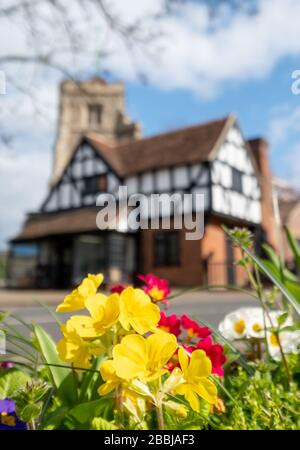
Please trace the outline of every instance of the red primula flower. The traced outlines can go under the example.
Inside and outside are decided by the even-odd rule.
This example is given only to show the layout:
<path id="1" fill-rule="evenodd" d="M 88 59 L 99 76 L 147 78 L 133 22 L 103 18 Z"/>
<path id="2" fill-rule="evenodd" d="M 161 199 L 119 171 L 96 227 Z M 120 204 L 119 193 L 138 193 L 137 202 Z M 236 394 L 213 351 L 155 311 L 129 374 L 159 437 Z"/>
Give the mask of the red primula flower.
<path id="1" fill-rule="evenodd" d="M 14 364 L 13 363 L 8 361 L 3 361 L 5 362 L 0 362 L 0 368 L 5 369 L 10 369 L 14 367 Z"/>
<path id="2" fill-rule="evenodd" d="M 212 365 L 212 373 L 213 373 L 221 377 L 224 375 L 223 364 L 225 363 L 226 359 L 222 345 L 218 344 L 214 344 L 211 336 L 207 336 L 207 337 L 197 343 L 197 345 L 182 345 L 189 354 L 196 350 L 204 350 L 207 355 L 211 361 Z"/>
<path id="3" fill-rule="evenodd" d="M 147 286 L 143 286 L 143 290 L 151 297 L 154 302 L 165 301 L 166 301 L 167 297 L 169 296 L 170 292 L 169 282 L 167 280 L 160 278 L 157 277 L 152 274 L 151 274 L 144 275 L 138 275 L 138 278 L 143 281 L 146 285 Z"/>
<path id="4" fill-rule="evenodd" d="M 194 345 L 187 345 L 183 344 L 182 347 L 186 350 L 189 355 L 190 356 L 192 352 L 196 350 L 198 348 Z"/>
<path id="5" fill-rule="evenodd" d="M 208 327 L 204 326 L 200 326 L 197 322 L 192 320 L 184 314 L 181 318 L 181 324 L 182 326 L 187 332 L 188 337 L 192 339 L 193 338 L 205 338 L 210 335 L 211 335 L 211 331 Z"/>
<path id="6" fill-rule="evenodd" d="M 178 337 L 181 332 L 180 325 L 180 320 L 177 315 L 173 314 L 169 316 L 166 316 L 164 312 L 160 311 L 160 320 L 158 324 L 158 327 L 163 330 L 173 334 L 177 337 Z"/>
<path id="7" fill-rule="evenodd" d="M 121 292 L 128 286 L 120 284 L 116 284 L 116 285 L 111 286 L 110 291 L 112 294 L 115 293 L 121 294 Z"/>
<path id="8" fill-rule="evenodd" d="M 201 340 L 197 343 L 196 349 L 201 349 L 205 351 L 206 355 L 210 358 L 212 365 L 212 373 L 213 373 L 221 377 L 224 375 L 224 371 L 223 366 L 226 361 L 226 357 L 224 353 L 224 349 L 222 345 L 218 344 L 214 344 L 212 339 L 209 335 L 205 339 Z"/>

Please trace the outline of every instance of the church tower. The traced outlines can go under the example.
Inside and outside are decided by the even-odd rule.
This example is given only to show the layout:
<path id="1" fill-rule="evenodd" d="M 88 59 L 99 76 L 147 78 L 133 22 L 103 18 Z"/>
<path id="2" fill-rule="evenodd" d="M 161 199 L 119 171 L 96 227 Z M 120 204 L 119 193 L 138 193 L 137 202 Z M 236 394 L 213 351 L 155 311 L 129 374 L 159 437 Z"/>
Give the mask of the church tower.
<path id="1" fill-rule="evenodd" d="M 55 183 L 63 171 L 69 159 L 72 152 L 82 136 L 91 132 L 97 133 L 99 137 L 111 144 L 124 142 L 140 138 L 141 136 L 141 129 L 139 124 L 132 122 L 125 112 L 125 99 L 124 84 L 120 82 L 109 84 L 104 80 L 100 78 L 94 78 L 90 80 L 82 82 L 76 82 L 71 80 L 63 81 L 60 88 L 60 106 L 57 138 L 55 148 L 54 160 L 51 183 Z"/>

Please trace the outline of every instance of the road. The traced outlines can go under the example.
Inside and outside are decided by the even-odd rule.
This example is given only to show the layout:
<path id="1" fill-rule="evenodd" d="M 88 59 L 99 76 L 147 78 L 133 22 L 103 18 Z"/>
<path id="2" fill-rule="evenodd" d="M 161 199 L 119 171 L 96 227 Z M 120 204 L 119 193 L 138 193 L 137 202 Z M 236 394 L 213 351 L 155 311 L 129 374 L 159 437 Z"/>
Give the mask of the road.
<path id="1" fill-rule="evenodd" d="M 217 326 L 224 316 L 231 311 L 242 306 L 253 306 L 257 304 L 257 301 L 248 295 L 243 293 L 231 292 L 187 292 L 170 301 L 167 314 L 175 313 L 179 315 L 186 314 L 196 319 L 201 319 L 209 323 L 213 326 Z M 11 297 L 11 292 L 7 298 L 2 292 L 0 295 L 0 309 L 17 314 L 26 322 L 40 324 L 57 340 L 61 336 L 59 328 L 55 320 L 45 308 L 28 300 L 30 296 L 26 296 L 26 301 L 20 297 L 15 297 Z M 47 303 L 53 312 L 56 306 L 61 300 L 65 293 L 46 293 L 44 292 L 31 298 L 39 298 L 43 303 Z M 69 317 L 64 313 L 61 317 L 63 322 Z M 19 327 L 19 331 L 24 331 L 24 327 Z M 13 298 L 17 299 L 15 303 L 11 300 Z M 15 323 L 11 318 L 11 323 Z"/>

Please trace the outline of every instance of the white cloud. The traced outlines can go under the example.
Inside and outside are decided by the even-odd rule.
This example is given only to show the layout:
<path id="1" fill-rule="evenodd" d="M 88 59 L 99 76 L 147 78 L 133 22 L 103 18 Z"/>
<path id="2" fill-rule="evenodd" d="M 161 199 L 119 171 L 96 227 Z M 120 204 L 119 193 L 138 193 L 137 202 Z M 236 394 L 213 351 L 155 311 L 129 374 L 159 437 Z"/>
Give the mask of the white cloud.
<path id="1" fill-rule="evenodd" d="M 69 7 L 70 1 L 66 0 L 68 10 L 77 21 L 77 27 L 82 36 L 81 43 L 82 52 L 74 60 L 65 52 L 58 53 L 55 61 L 73 69 L 90 73 L 92 68 L 108 69 L 121 79 L 135 81 L 138 72 L 144 72 L 150 83 L 162 89 L 185 88 L 204 98 L 218 94 L 228 82 L 241 82 L 265 77 L 283 57 L 300 54 L 299 24 L 300 14 L 300 2 L 296 0 L 259 0 L 259 13 L 250 17 L 241 13 L 217 22 L 215 29 L 211 30 L 208 12 L 203 5 L 196 2 L 184 2 L 173 17 L 153 18 L 161 9 L 162 0 L 111 0 L 107 3 L 113 6 L 113 11 L 127 23 L 143 18 L 142 29 L 161 33 L 161 38 L 155 41 L 147 48 L 135 46 L 133 59 L 126 49 L 123 41 L 115 35 L 108 32 L 97 10 L 93 10 L 87 22 L 82 11 Z M 22 89 L 30 89 L 36 100 L 34 104 L 39 108 L 32 121 L 32 103 L 9 83 L 8 96 L 0 96 L 0 124 L 6 131 L 18 134 L 19 142 L 15 160 L 0 152 L 0 185 L 1 240 L 15 233 L 26 209 L 33 210 L 43 198 L 51 168 L 51 146 L 56 123 L 58 74 L 46 68 L 18 65 L 9 65 L 5 67 L 7 74 L 20 84 Z M 32 50 L 32 44 L 24 39 L 24 23 L 20 21 L 13 24 L 0 21 L 0 56 L 9 53 L 23 54 Z M 296 109 L 290 116 L 283 119 L 275 117 L 271 126 L 275 138 L 283 141 L 288 133 L 294 130 L 299 131 L 300 109 Z M 44 20 L 40 43 L 46 48 L 68 44 L 59 26 Z M 99 49 L 110 52 L 109 56 L 103 59 L 99 55 Z"/>
<path id="2" fill-rule="evenodd" d="M 134 45 L 133 55 L 127 51 L 123 40 L 113 33 L 109 33 L 97 9 L 89 9 L 88 23 L 81 11 L 76 8 L 75 1 L 72 10 L 68 10 L 76 22 L 76 29 L 81 34 L 80 45 L 82 50 L 73 61 L 65 51 L 57 53 L 56 61 L 66 66 L 83 70 L 89 70 L 93 67 L 106 68 L 125 80 L 134 80 L 140 70 L 145 73 L 152 84 L 163 89 L 185 88 L 205 97 L 216 94 L 222 87 L 224 82 L 241 81 L 265 77 L 283 57 L 299 55 L 300 51 L 299 27 L 300 11 L 300 2 L 296 0 L 258 0 L 259 6 L 258 14 L 248 15 L 241 12 L 216 22 L 215 28 L 211 29 L 211 21 L 206 7 L 194 1 L 183 2 L 174 15 L 156 18 L 162 6 L 163 0 L 110 0 L 109 5 L 114 15 L 129 24 L 141 19 L 142 31 L 158 33 L 162 36 L 146 47 Z M 11 51 L 25 52 L 23 30 L 19 23 L 9 30 L 4 22 L 1 33 L 12 38 L 1 40 L 4 44 L 2 50 L 0 45 L 0 55 L 7 52 L 6 41 Z M 41 44 L 44 48 L 59 47 L 61 41 L 68 48 L 67 40 L 58 24 L 53 34 L 53 26 L 44 23 Z M 99 57 L 99 50 L 111 52 L 107 58 Z"/>
<path id="3" fill-rule="evenodd" d="M 136 52 L 135 64 L 140 69 L 145 71 L 150 81 L 155 85 L 165 89 L 184 88 L 191 90 L 203 96 L 212 95 L 218 91 L 224 82 L 231 81 L 240 81 L 260 78 L 269 73 L 280 59 L 288 55 L 297 55 L 300 51 L 300 42 L 298 30 L 298 26 L 300 15 L 300 2 L 296 0 L 261 0 L 258 14 L 251 16 L 240 14 L 233 16 L 229 22 L 220 22 L 220 26 L 213 31 L 208 32 L 209 26 L 209 17 L 204 7 L 194 2 L 183 6 L 180 14 L 162 19 L 158 24 L 153 23 L 153 26 L 160 27 L 165 37 L 159 43 L 163 49 L 154 61 L 148 59 L 144 52 Z M 135 76 L 130 59 L 126 53 L 120 51 L 113 54 L 108 60 L 108 66 L 123 77 L 133 79 Z M 115 2 L 116 6 L 120 6 L 120 2 Z"/>
<path id="4" fill-rule="evenodd" d="M 40 204 L 46 194 L 47 184 L 50 174 L 51 163 L 49 152 L 40 149 L 34 151 L 21 153 L 8 151 L 7 153 L 0 153 L 0 209 L 1 213 L 0 240 L 0 248 L 4 246 L 7 239 L 13 237 L 19 230 L 21 224 L 25 217 L 24 214 L 29 211 L 34 211 Z"/>

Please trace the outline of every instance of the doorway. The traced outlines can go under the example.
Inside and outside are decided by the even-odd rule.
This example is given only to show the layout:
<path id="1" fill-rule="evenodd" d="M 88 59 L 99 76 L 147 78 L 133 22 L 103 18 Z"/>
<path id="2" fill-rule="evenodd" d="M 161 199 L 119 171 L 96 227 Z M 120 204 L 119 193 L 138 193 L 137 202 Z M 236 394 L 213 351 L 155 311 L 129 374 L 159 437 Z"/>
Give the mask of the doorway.
<path id="1" fill-rule="evenodd" d="M 68 240 L 61 240 L 55 243 L 55 260 L 56 260 L 54 268 L 54 288 L 59 289 L 65 289 L 69 288 L 71 284 L 72 264 L 72 257 L 73 249 L 72 240 L 66 239 Z"/>

